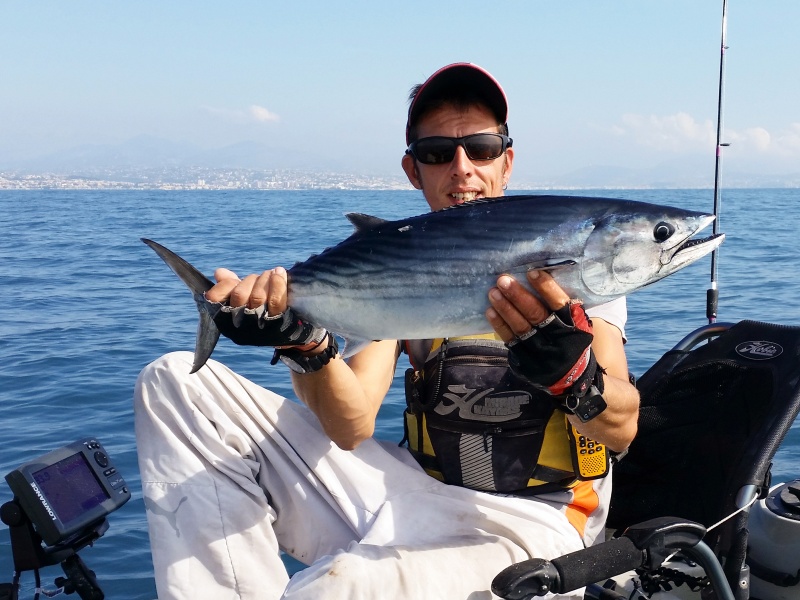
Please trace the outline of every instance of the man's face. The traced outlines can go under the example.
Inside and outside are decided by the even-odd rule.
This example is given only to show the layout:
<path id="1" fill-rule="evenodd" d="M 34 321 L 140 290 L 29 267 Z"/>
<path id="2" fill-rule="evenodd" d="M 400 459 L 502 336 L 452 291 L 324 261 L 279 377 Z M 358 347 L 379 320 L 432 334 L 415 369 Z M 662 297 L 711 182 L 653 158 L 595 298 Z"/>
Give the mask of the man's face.
<path id="1" fill-rule="evenodd" d="M 405 155 L 402 161 L 403 168 L 413 186 L 422 191 L 432 211 L 480 198 L 503 196 L 503 188 L 511 174 L 514 150 L 510 148 L 497 159 L 472 161 L 466 154 L 464 148 L 459 146 L 452 161 L 446 164 L 428 165 L 418 162 L 410 155 Z M 472 106 L 464 110 L 449 105 L 423 115 L 417 126 L 418 138 L 434 136 L 461 137 L 476 133 L 498 133 L 498 128 L 495 117 L 490 110 L 481 106 Z"/>

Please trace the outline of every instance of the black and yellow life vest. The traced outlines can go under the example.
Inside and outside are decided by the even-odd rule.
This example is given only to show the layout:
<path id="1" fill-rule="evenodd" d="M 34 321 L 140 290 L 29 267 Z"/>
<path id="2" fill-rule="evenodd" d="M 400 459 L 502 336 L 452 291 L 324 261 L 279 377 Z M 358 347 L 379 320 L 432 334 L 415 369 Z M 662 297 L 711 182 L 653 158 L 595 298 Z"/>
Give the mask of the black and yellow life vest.
<path id="1" fill-rule="evenodd" d="M 573 487 L 580 479 L 596 478 L 578 476 L 575 442 L 569 421 L 549 395 L 514 375 L 508 366 L 506 346 L 495 335 L 405 342 L 404 348 L 409 355 L 413 368 L 406 372 L 405 438 L 412 454 L 429 475 L 447 483 L 480 490 L 521 494 L 542 493 Z"/>

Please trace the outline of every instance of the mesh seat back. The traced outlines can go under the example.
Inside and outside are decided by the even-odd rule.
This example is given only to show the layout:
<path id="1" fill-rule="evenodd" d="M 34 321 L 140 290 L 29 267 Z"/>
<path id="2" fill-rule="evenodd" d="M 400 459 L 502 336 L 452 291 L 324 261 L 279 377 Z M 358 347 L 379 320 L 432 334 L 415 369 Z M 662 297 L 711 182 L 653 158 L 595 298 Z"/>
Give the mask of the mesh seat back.
<path id="1" fill-rule="evenodd" d="M 694 520 L 708 527 L 736 509 L 736 496 L 743 485 L 768 486 L 771 461 L 798 412 L 800 405 L 800 328 L 743 320 L 711 341 L 689 350 L 674 350 L 667 353 L 640 378 L 638 385 L 641 397 L 639 431 L 627 454 L 613 469 L 613 489 L 608 526 L 619 529 L 659 516 L 673 516 Z M 726 554 L 736 538 L 737 529 L 744 529 L 742 518 L 711 532 L 705 541 L 719 554 Z"/>

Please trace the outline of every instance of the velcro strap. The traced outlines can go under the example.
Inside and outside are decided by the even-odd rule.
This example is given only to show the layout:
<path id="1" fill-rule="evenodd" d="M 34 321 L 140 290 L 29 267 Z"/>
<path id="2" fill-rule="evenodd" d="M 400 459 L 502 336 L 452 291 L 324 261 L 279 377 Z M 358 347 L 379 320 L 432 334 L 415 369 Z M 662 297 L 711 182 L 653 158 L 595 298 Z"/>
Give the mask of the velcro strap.
<path id="1" fill-rule="evenodd" d="M 232 307 L 218 303 L 208 303 L 212 305 L 211 312 L 216 308 L 214 321 L 221 333 L 239 345 L 262 346 L 290 346 L 321 343 L 327 334 L 326 330 L 300 318 L 290 307 L 278 315 L 269 316 L 264 305 L 254 309 L 242 307 Z"/>
<path id="2" fill-rule="evenodd" d="M 593 339 L 592 326 L 580 301 L 573 301 L 553 313 L 544 321 L 532 327 L 530 332 L 508 343 L 509 353 L 509 365 L 515 373 L 536 387 L 557 396 L 581 390 L 585 392 L 594 375 L 595 369 L 590 347 Z"/>

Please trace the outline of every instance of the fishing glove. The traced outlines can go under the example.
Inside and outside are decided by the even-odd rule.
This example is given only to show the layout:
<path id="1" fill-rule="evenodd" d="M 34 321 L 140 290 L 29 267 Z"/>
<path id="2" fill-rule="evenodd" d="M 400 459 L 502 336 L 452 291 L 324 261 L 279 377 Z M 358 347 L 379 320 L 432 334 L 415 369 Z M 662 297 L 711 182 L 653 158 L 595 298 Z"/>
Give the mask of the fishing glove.
<path id="1" fill-rule="evenodd" d="M 586 395 L 596 375 L 600 375 L 598 384 L 602 393 L 602 370 L 598 366 L 590 346 L 593 340 L 592 325 L 580 301 L 573 301 L 551 314 L 544 322 L 533 326 L 532 330 L 508 343 L 510 368 L 518 376 L 558 399 L 581 398 Z"/>
<path id="2" fill-rule="evenodd" d="M 327 337 L 327 331 L 299 318 L 295 312 L 289 307 L 281 314 L 269 316 L 265 305 L 252 309 L 241 307 L 232 307 L 216 303 L 208 303 L 219 307 L 213 319 L 221 334 L 229 338 L 237 345 L 264 346 L 296 346 L 321 343 Z"/>

